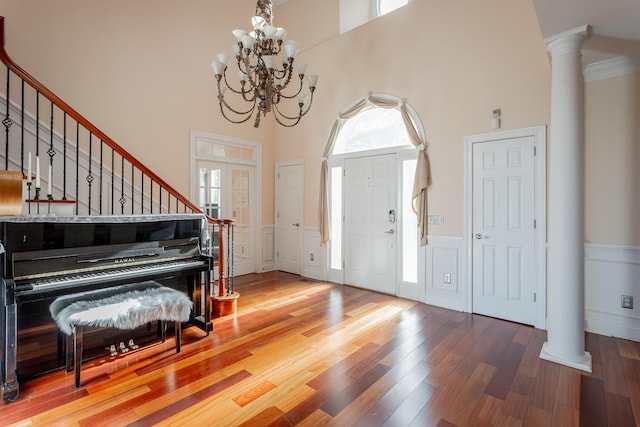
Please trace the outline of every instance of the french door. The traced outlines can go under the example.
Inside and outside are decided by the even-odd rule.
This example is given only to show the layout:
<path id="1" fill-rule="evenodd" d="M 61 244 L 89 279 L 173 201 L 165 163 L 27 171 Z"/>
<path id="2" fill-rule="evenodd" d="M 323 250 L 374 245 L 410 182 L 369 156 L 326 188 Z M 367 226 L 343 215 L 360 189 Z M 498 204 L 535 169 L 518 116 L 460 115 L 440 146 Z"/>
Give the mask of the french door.
<path id="1" fill-rule="evenodd" d="M 253 221 L 249 202 L 252 196 L 253 188 L 254 170 L 253 166 L 239 165 L 202 160 L 197 160 L 198 178 L 199 207 L 210 217 L 222 219 L 234 219 L 232 247 L 227 246 L 229 233 L 227 229 L 223 235 L 225 242 L 225 252 L 227 257 L 231 256 L 233 260 L 233 271 L 228 274 L 240 275 L 254 272 L 255 256 L 252 243 L 254 231 L 252 227 Z M 216 247 L 217 242 L 213 242 Z"/>

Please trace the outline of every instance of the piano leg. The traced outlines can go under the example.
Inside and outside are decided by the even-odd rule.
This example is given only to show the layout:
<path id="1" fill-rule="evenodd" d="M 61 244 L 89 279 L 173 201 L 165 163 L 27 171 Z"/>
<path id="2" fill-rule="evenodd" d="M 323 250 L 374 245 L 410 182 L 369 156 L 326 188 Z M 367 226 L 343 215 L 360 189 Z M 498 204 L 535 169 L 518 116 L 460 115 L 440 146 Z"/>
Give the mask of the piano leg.
<path id="1" fill-rule="evenodd" d="M 5 333 L 3 345 L 3 351 L 4 355 L 2 363 L 2 399 L 5 401 L 14 401 L 18 398 L 19 392 L 19 384 L 17 378 L 16 367 L 17 329 L 17 316 L 16 314 L 17 308 L 16 304 L 10 304 L 5 307 Z"/>

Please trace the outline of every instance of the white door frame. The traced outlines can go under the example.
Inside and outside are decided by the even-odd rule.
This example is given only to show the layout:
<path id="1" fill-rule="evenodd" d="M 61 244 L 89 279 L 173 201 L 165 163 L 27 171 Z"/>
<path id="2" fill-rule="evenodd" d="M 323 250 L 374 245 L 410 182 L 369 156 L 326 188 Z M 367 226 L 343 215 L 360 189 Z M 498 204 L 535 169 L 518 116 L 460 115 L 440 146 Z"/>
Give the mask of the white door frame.
<path id="1" fill-rule="evenodd" d="M 464 214 L 465 230 L 464 234 L 466 265 L 465 311 L 472 312 L 473 305 L 472 300 L 473 273 L 472 269 L 473 261 L 473 224 L 472 220 L 473 206 L 473 171 L 472 152 L 473 144 L 513 138 L 534 137 L 535 157 L 535 192 L 534 196 L 536 225 L 535 232 L 534 254 L 535 258 L 535 276 L 534 291 L 536 295 L 536 313 L 535 328 L 546 329 L 546 271 L 547 267 L 546 244 L 547 229 L 546 220 L 547 211 L 546 204 L 546 125 L 532 127 L 492 132 L 483 134 L 472 135 L 464 137 L 464 162 L 465 180 L 464 197 L 465 205 Z"/>

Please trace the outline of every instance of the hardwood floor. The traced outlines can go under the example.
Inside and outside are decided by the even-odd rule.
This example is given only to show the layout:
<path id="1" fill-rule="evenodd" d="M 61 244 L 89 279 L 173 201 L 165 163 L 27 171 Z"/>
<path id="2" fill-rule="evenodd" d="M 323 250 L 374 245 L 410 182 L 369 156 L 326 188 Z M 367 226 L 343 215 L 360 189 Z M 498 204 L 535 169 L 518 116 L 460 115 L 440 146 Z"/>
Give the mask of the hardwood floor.
<path id="1" fill-rule="evenodd" d="M 126 356 L 87 361 L 83 367 L 82 388 L 75 390 L 72 376 L 59 371 L 21 384 L 21 395 L 16 402 L 1 404 L 0 425 L 144 426 L 148 425 L 301 426 L 493 426 L 637 426 L 640 422 L 640 343 L 588 334 L 586 342 L 593 359 L 592 375 L 539 359 L 539 353 L 546 336 L 544 331 L 487 317 L 457 312 L 350 287 L 308 280 L 287 273 L 275 272 L 236 277 L 236 290 L 241 294 L 237 314 L 216 319 L 214 331 L 206 338 L 197 328 L 184 329 L 182 352 L 175 355 L 173 339 Z"/>

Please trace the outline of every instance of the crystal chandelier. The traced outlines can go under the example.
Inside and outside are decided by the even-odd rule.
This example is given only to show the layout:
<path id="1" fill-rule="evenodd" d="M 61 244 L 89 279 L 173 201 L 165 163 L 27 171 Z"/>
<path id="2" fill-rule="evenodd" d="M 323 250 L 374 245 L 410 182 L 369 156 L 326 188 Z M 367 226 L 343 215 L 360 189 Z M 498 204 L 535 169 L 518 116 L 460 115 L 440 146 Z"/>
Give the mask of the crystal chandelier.
<path id="1" fill-rule="evenodd" d="M 256 15 L 251 19 L 253 30 L 249 32 L 237 29 L 232 32 L 238 41 L 232 48 L 237 64 L 237 75 L 240 81 L 239 86 L 230 84 L 227 78 L 229 55 L 219 53 L 211 65 L 216 78 L 217 96 L 222 114 L 229 122 L 242 123 L 250 119 L 255 111 L 254 127 L 259 127 L 261 115 L 265 116 L 272 111 L 276 120 L 281 126 L 294 127 L 308 112 L 312 103 L 318 77 L 314 75 L 307 75 L 307 80 L 310 97 L 303 90 L 305 76 L 306 64 L 296 63 L 298 79 L 294 78 L 294 61 L 299 48 L 298 43 L 292 40 L 284 41 L 287 33 L 284 28 L 277 28 L 272 25 L 272 0 L 257 0 Z M 248 105 L 248 109 L 244 110 L 232 107 L 227 101 L 229 91 L 234 93 L 236 98 L 242 98 Z M 282 100 L 297 100 L 297 114 L 283 113 L 279 107 Z M 233 112 L 236 116 L 230 117 Z"/>

